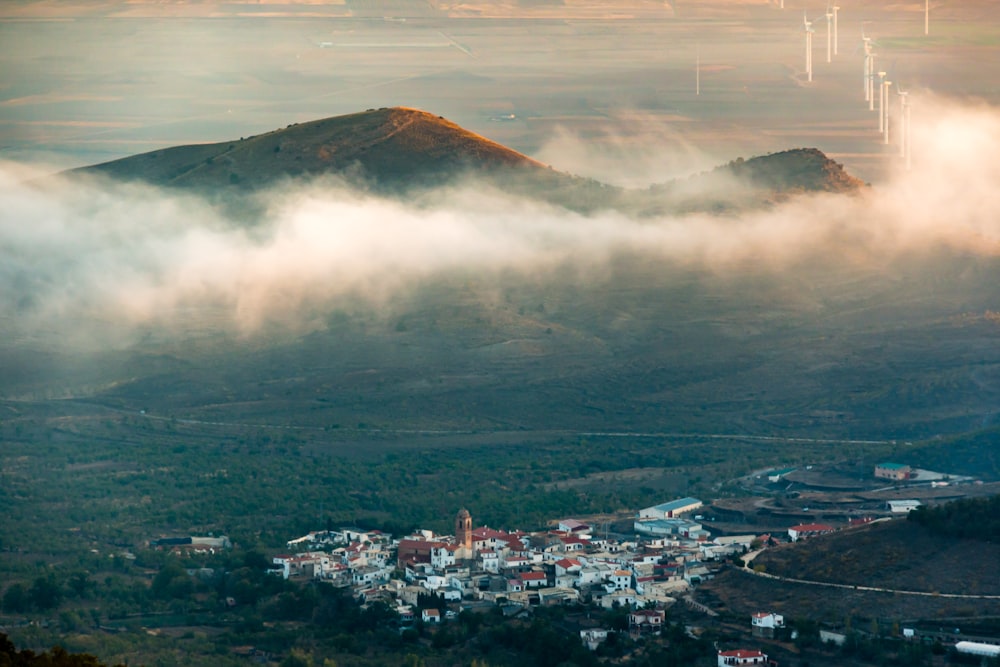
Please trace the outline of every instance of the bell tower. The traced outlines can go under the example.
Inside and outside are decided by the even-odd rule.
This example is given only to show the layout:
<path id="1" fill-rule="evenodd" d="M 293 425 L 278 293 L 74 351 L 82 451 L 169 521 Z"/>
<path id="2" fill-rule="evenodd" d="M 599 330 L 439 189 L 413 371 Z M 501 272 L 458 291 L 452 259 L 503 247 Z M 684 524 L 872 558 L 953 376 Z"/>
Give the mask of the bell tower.
<path id="1" fill-rule="evenodd" d="M 472 549 L 472 519 L 469 511 L 465 509 L 461 509 L 456 516 L 455 533 L 455 537 L 456 545 Z"/>

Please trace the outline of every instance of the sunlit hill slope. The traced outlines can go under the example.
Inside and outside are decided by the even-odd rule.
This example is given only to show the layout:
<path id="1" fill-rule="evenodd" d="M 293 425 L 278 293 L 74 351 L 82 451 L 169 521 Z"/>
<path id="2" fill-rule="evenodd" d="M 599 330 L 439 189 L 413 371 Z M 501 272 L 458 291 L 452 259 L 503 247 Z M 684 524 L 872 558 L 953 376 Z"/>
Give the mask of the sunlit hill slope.
<path id="1" fill-rule="evenodd" d="M 771 201 L 777 195 L 808 191 L 849 192 L 863 185 L 817 149 L 799 149 L 733 162 L 710 172 L 640 190 L 627 190 L 559 171 L 431 113 L 403 107 L 373 110 L 292 125 L 265 134 L 218 143 L 172 147 L 84 168 L 75 171 L 221 194 L 259 189 L 292 178 L 331 176 L 341 177 L 354 185 L 386 194 L 437 186 L 464 177 L 474 177 L 516 194 L 527 195 L 578 210 L 614 208 L 640 213 L 659 213 L 671 210 L 712 210 L 750 207 Z"/>

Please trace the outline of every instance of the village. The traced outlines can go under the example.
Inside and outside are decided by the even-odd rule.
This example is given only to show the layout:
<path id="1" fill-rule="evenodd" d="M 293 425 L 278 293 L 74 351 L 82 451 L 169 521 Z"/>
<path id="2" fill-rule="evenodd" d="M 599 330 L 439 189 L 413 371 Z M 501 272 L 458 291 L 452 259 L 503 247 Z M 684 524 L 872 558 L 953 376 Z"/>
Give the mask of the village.
<path id="1" fill-rule="evenodd" d="M 420 529 L 398 537 L 378 530 L 353 527 L 315 531 L 288 541 L 285 552 L 271 557 L 268 574 L 287 580 L 335 587 L 346 591 L 364 607 L 382 603 L 397 615 L 400 632 L 416 627 L 432 632 L 459 618 L 462 612 L 492 612 L 514 620 L 531 618 L 540 607 L 590 609 L 571 630 L 593 652 L 617 632 L 636 640 L 665 633 L 670 624 L 668 610 L 679 603 L 687 619 L 703 617 L 708 624 L 719 614 L 696 597 L 696 588 L 730 566 L 771 578 L 751 561 L 766 548 L 903 517 L 923 504 L 933 504 L 954 497 L 995 493 L 994 485 L 890 462 L 879 462 L 861 480 L 845 478 L 843 468 L 814 465 L 763 470 L 743 480 L 755 493 L 706 502 L 694 497 L 682 497 L 640 509 L 617 521 L 569 518 L 551 519 L 545 529 L 529 532 L 476 525 L 468 509 L 460 509 L 453 518 L 451 535 Z M 795 632 L 775 610 L 763 608 L 746 617 L 739 643 L 731 640 L 716 646 L 718 665 L 777 665 L 767 654 L 768 640 L 795 639 Z M 231 547 L 226 537 L 190 537 L 153 540 L 149 545 L 180 554 L 214 553 Z M 990 652 L 1000 650 L 990 637 L 989 644 L 970 644 L 961 637 L 945 637 L 960 650 L 964 644 Z M 823 644 L 842 645 L 847 635 L 824 628 L 818 637 Z M 607 611 L 617 611 L 623 617 L 616 627 L 606 627 Z M 685 633 L 695 638 L 700 627 L 685 624 Z"/>
<path id="2" fill-rule="evenodd" d="M 725 559 L 745 553 L 772 538 L 752 534 L 712 538 L 697 519 L 684 518 L 704 506 L 698 498 L 685 497 L 639 510 L 633 523 L 637 538 L 599 536 L 591 525 L 572 519 L 558 520 L 550 530 L 529 533 L 474 526 L 471 514 L 463 508 L 456 514 L 454 535 L 438 535 L 424 529 L 396 540 L 378 531 L 351 529 L 313 532 L 287 542 L 292 554 L 274 556 L 272 573 L 287 578 L 315 579 L 339 587 L 350 587 L 365 604 L 380 600 L 396 610 L 404 627 L 417 621 L 429 626 L 455 618 L 461 609 L 498 606 L 506 617 L 519 617 L 538 605 L 591 604 L 599 608 L 628 610 L 628 632 L 633 638 L 662 632 L 668 607 L 687 597 L 693 586 L 714 573 Z M 719 665 L 766 664 L 767 656 L 757 650 L 739 649 L 719 652 Z M 609 628 L 594 627 L 580 630 L 581 641 L 593 650 L 609 637 Z"/>
<path id="3" fill-rule="evenodd" d="M 286 543 L 289 553 L 273 556 L 272 574 L 289 579 L 314 580 L 350 590 L 365 605 L 379 600 L 397 612 L 402 629 L 420 622 L 424 627 L 447 623 L 462 611 L 499 607 L 505 617 L 527 617 L 536 606 L 586 605 L 605 610 L 628 610 L 628 635 L 634 639 L 659 634 L 666 624 L 666 610 L 679 602 L 697 612 L 711 616 L 715 613 L 694 599 L 692 590 L 731 562 L 745 566 L 762 549 L 779 542 L 794 542 L 840 530 L 901 516 L 921 505 L 920 500 L 897 498 L 910 483 L 935 490 L 948 484 L 945 479 L 960 483 L 971 482 L 888 462 L 876 464 L 871 480 L 875 484 L 892 483 L 895 497 L 861 509 L 856 505 L 833 521 L 797 523 L 780 532 L 735 532 L 716 523 L 715 508 L 692 496 L 675 499 L 635 511 L 630 533 L 617 524 L 617 533 L 573 518 L 554 519 L 546 530 L 531 532 L 476 526 L 469 511 L 461 508 L 455 517 L 453 535 L 439 535 L 425 529 L 397 538 L 378 531 L 353 528 L 311 532 Z M 749 645 L 718 649 L 718 665 L 776 664 L 760 647 Z M 785 626 L 783 616 L 763 609 L 746 620 L 750 637 L 771 638 Z M 580 641 L 594 651 L 613 630 L 595 625 L 579 629 Z M 784 484 L 795 468 L 783 468 L 759 476 L 772 485 Z M 845 636 L 827 632 L 823 640 L 838 644 Z"/>

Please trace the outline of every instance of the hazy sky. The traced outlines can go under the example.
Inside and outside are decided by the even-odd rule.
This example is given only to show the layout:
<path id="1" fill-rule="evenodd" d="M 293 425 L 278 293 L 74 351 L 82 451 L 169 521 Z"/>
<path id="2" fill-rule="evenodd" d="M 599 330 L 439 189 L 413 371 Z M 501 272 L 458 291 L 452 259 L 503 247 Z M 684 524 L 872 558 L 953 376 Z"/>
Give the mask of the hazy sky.
<path id="1" fill-rule="evenodd" d="M 288 3 L 204 2 L 183 4 L 144 2 L 47 2 L 25 0 L 0 4 L 0 159 L 78 166 L 181 143 L 228 140 L 306 120 L 376 107 L 400 105 L 421 107 L 570 171 L 631 182 L 689 173 L 729 159 L 799 146 L 821 147 L 867 181 L 881 179 L 890 150 L 877 143 L 877 115 L 863 103 L 861 29 L 878 40 L 879 65 L 907 87 L 960 98 L 981 97 L 996 104 L 1000 71 L 998 15 L 985 0 L 934 6 L 932 36 L 923 37 L 923 6 L 844 0 L 839 16 L 839 55 L 827 64 L 824 6 L 788 0 L 784 12 L 764 1 L 560 3 L 527 5 L 492 3 L 452 5 L 411 0 Z M 814 20 L 814 82 L 805 83 L 803 9 Z M 696 95 L 696 62 L 700 62 L 700 95 Z"/>
<path id="2" fill-rule="evenodd" d="M 130 324 L 169 323 L 177 309 L 193 305 L 220 304 L 226 326 L 246 333 L 275 318 L 291 322 L 348 294 L 378 300 L 425 277 L 458 270 L 543 272 L 570 261 L 592 275 L 612 253 L 639 249 L 671 262 L 721 269 L 743 263 L 777 271 L 813 256 L 876 264 L 903 253 L 942 248 L 992 255 L 998 250 L 1000 125 L 996 103 L 997 34 L 974 2 L 934 24 L 934 37 L 924 38 L 921 14 L 904 8 L 876 12 L 856 3 L 843 2 L 840 57 L 829 65 L 817 36 L 815 82 L 803 81 L 801 8 L 789 1 L 784 12 L 763 3 L 732 3 L 697 20 L 659 5 L 564 6 L 545 16 L 494 4 L 489 20 L 421 6 L 419 16 L 408 3 L 285 7 L 321 16 L 239 16 L 250 5 L 196 5 L 213 16 L 159 16 L 176 6 L 111 3 L 70 5 L 28 2 L 3 6 L 7 17 L 0 22 L 0 108 L 2 308 L 18 332 L 89 332 L 81 321 L 127 333 Z M 696 172 L 737 156 L 816 144 L 876 185 L 861 197 L 799 200 L 736 220 L 699 217 L 632 221 L 611 213 L 584 217 L 469 186 L 436 193 L 419 206 L 375 199 L 327 183 L 265 194 L 270 213 L 256 234 L 197 200 L 142 187 L 97 182 L 74 185 L 25 183 L 25 177 L 58 165 L 85 163 L 184 142 L 228 139 L 312 118 L 398 103 L 427 108 L 569 171 L 636 185 Z M 897 143 L 881 144 L 875 115 L 863 103 L 859 16 L 874 16 L 864 29 L 878 38 L 881 57 L 909 88 L 913 107 L 913 169 L 905 171 Z M 694 90 L 695 58 L 701 63 L 701 95 Z"/>

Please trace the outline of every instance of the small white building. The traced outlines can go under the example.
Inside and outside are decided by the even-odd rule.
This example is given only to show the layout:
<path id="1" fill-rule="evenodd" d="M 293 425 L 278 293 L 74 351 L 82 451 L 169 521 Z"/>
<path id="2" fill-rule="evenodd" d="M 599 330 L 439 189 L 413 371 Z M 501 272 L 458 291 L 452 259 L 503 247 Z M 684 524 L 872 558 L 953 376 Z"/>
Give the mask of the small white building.
<path id="1" fill-rule="evenodd" d="M 836 530 L 832 525 L 815 523 L 813 524 L 802 524 L 788 528 L 788 534 L 792 542 L 834 532 Z"/>
<path id="2" fill-rule="evenodd" d="M 664 626 L 665 616 L 665 611 L 658 609 L 643 609 L 632 611 L 629 615 L 629 625 L 630 633 L 635 634 L 659 634 Z"/>
<path id="3" fill-rule="evenodd" d="M 892 513 L 906 513 L 914 510 L 921 506 L 922 503 L 919 500 L 911 499 L 905 500 L 891 500 L 887 502 L 888 508 Z"/>
<path id="4" fill-rule="evenodd" d="M 767 665 L 767 655 L 757 650 L 738 649 L 730 651 L 718 651 L 718 667 L 725 667 L 735 665 Z"/>
<path id="5" fill-rule="evenodd" d="M 423 622 L 429 624 L 439 624 L 441 621 L 441 616 L 439 610 L 435 609 L 423 609 L 421 617 Z"/>
<path id="6" fill-rule="evenodd" d="M 624 590 L 631 587 L 633 575 L 630 570 L 614 570 L 608 581 L 614 589 L 612 590 Z"/>
<path id="7" fill-rule="evenodd" d="M 960 653 L 971 655 L 981 656 L 985 658 L 1000 658 L 1000 646 L 977 642 L 965 641 L 960 641 L 955 644 L 955 650 Z"/>
<path id="8" fill-rule="evenodd" d="M 593 628 L 591 629 L 581 630 L 580 633 L 581 640 L 588 649 L 592 651 L 596 650 L 597 646 L 605 641 L 606 641 L 609 631 L 607 629 L 599 628 Z"/>
<path id="9" fill-rule="evenodd" d="M 785 627 L 783 615 L 778 614 L 771 612 L 759 612 L 752 615 L 751 620 L 751 630 L 753 636 L 772 638 L 774 637 L 775 629 Z"/>

